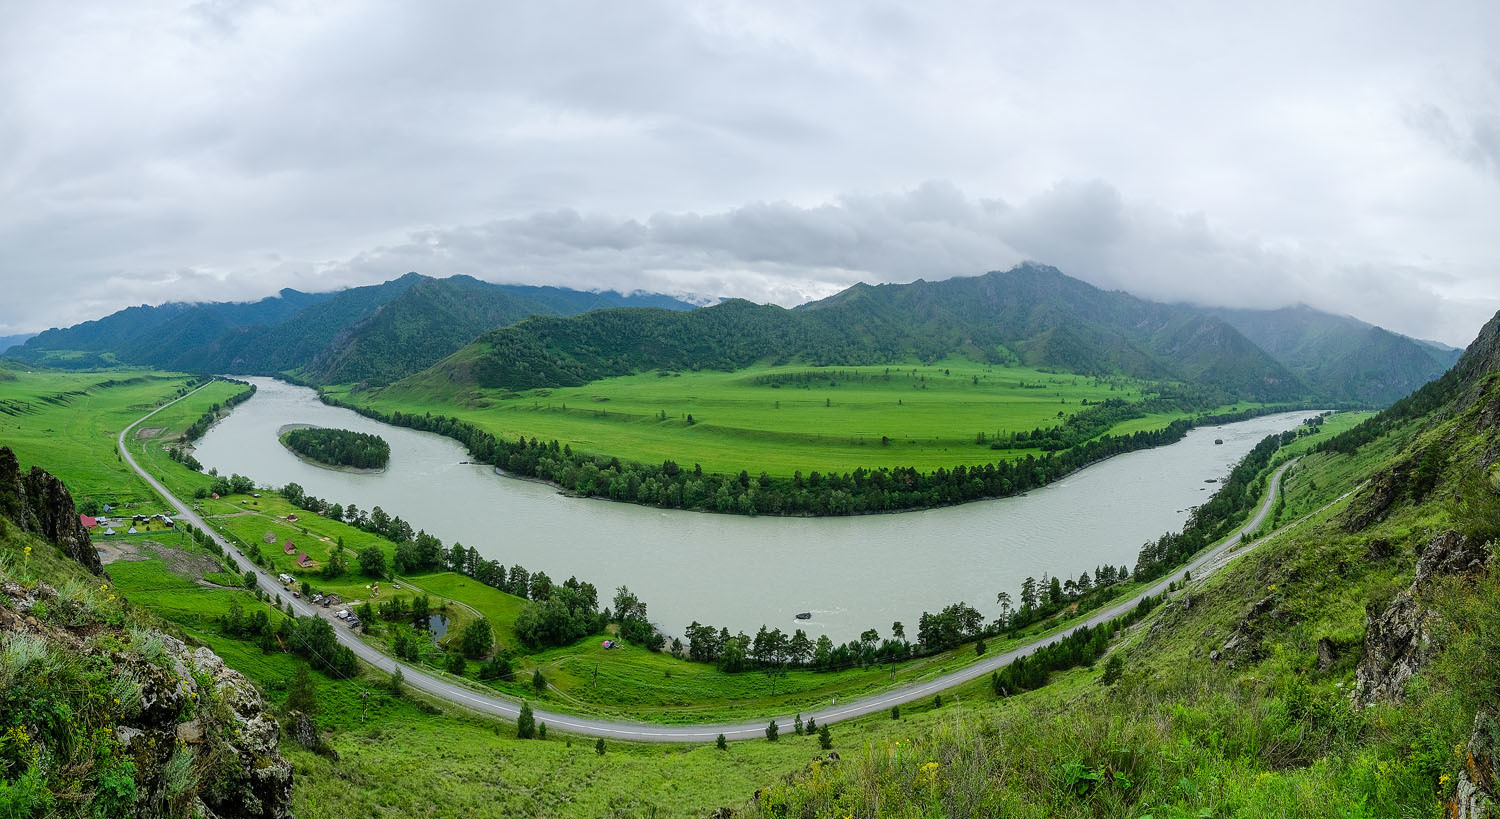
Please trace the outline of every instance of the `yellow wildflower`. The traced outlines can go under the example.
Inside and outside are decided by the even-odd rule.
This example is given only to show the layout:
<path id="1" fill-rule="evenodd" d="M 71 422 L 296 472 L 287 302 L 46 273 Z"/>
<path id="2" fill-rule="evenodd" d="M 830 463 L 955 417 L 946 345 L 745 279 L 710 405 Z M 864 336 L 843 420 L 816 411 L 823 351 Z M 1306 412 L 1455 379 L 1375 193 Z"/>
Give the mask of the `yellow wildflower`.
<path id="1" fill-rule="evenodd" d="M 1439 784 L 1444 786 L 1450 780 L 1450 776 L 1446 774 L 1440 775 Z"/>

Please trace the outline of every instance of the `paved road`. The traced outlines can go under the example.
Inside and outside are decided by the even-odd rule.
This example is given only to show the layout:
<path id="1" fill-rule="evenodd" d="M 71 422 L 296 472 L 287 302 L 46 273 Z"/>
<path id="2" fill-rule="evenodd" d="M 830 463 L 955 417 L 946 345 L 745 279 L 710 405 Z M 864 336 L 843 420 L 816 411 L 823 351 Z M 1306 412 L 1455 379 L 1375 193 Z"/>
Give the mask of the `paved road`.
<path id="1" fill-rule="evenodd" d="M 1142 597 L 1159 594 L 1189 571 L 1195 572 L 1237 546 L 1240 538 L 1257 529 L 1268 515 L 1277 494 L 1283 473 L 1296 461 L 1287 462 L 1272 476 L 1264 503 L 1253 518 L 1238 531 L 1179 570 L 1131 598 L 1094 614 L 1088 620 L 1025 646 L 987 658 L 972 665 L 923 682 L 803 714 L 825 724 L 887 711 L 893 706 L 929 698 L 933 694 L 989 674 L 1020 657 L 1060 641 L 1081 628 L 1106 622 L 1134 608 Z M 773 718 L 782 726 L 792 725 L 792 714 L 765 714 L 748 723 L 673 726 L 602 720 L 535 710 L 535 717 L 552 730 L 631 741 L 701 743 L 713 742 L 720 733 L 730 740 L 763 738 L 767 723 Z M 400 663 L 360 640 L 327 611 L 296 598 L 289 600 L 298 615 L 324 617 L 334 623 L 338 641 L 351 649 L 361 660 L 388 674 L 400 666 L 407 685 L 474 711 L 513 720 L 519 715 L 519 703 L 459 686 L 414 667 Z M 242 571 L 255 571 L 260 588 L 273 595 L 286 591 L 269 573 L 254 565 L 192 510 L 137 464 L 125 444 L 128 432 L 181 397 L 143 416 L 120 433 L 117 443 L 126 462 L 178 511 L 177 517 L 199 527 L 219 543 Z M 1241 548 L 1242 553 L 1260 541 Z"/>

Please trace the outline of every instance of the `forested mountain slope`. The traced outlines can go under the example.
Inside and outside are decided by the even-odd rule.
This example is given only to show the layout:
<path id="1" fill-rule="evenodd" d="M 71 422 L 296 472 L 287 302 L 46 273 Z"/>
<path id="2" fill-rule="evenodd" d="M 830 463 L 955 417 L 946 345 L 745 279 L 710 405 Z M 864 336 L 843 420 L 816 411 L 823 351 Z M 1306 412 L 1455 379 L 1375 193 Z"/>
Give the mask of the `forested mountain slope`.
<path id="1" fill-rule="evenodd" d="M 1458 358 L 1463 351 L 1413 339 L 1349 317 L 1328 314 L 1303 305 L 1275 310 L 1241 310 L 1222 308 L 1208 310 L 1230 324 L 1308 383 L 1322 385 L 1329 395 L 1349 396 L 1353 400 L 1384 406 L 1444 373 Z"/>
<path id="2" fill-rule="evenodd" d="M 93 367 L 121 363 L 141 364 L 174 371 L 267 374 L 300 371 L 301 377 L 321 383 L 364 381 L 386 382 L 429 366 L 484 331 L 532 315 L 569 315 L 597 308 L 636 305 L 686 310 L 692 305 L 661 295 L 581 292 L 562 288 L 491 284 L 466 276 L 435 279 L 410 273 L 392 281 L 330 293 L 308 294 L 288 289 L 276 296 L 251 303 L 170 304 L 127 308 L 102 319 L 63 329 L 48 330 L 6 354 L 27 363 L 66 367 Z"/>
<path id="3" fill-rule="evenodd" d="M 414 381 L 518 389 L 578 385 L 600 378 L 653 369 L 735 369 L 757 362 L 862 365 L 917 359 L 930 361 L 953 353 L 996 363 L 1017 362 L 1087 374 L 1120 374 L 1160 380 L 1178 380 L 1231 397 L 1282 401 L 1306 395 L 1310 388 L 1226 323 L 1184 308 L 1148 302 L 1120 292 L 1105 292 L 1043 265 L 1025 264 L 1004 273 L 902 285 L 856 285 L 833 297 L 790 310 L 735 300 L 687 313 L 645 310 L 605 310 L 569 318 L 536 317 L 491 331 Z"/>

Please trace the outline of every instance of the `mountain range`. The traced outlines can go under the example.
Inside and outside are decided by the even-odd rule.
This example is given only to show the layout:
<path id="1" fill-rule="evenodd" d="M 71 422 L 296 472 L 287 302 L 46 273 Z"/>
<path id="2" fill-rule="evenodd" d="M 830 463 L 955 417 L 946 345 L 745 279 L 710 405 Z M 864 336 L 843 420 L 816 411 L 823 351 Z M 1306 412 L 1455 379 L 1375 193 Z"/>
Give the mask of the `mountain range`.
<path id="1" fill-rule="evenodd" d="M 653 369 L 737 369 L 757 362 L 858 365 L 941 358 L 950 355 L 1096 375 L 1118 374 L 1188 385 L 1208 400 L 1324 400 L 1378 406 L 1387 404 L 1448 370 L 1460 351 L 1303 306 L 1274 310 L 1212 309 L 1147 301 L 1124 292 L 1102 290 L 1045 265 L 1027 262 L 1008 271 L 929 282 L 854 286 L 825 299 L 788 309 L 733 299 L 704 309 L 664 295 L 583 292 L 564 288 L 490 284 L 467 276 L 436 279 L 412 273 L 381 284 L 316 295 L 289 289 L 257 302 L 142 305 L 65 329 L 47 330 L 4 355 L 34 365 L 83 368 L 125 363 L 179 371 L 291 375 L 309 383 L 379 386 L 401 381 L 509 389 L 581 385 L 591 380 Z"/>
<path id="2" fill-rule="evenodd" d="M 30 364 L 68 368 L 86 368 L 123 364 L 146 365 L 166 370 L 267 375 L 290 373 L 316 383 L 383 382 L 428 367 L 484 331 L 532 315 L 567 315 L 609 307 L 648 306 L 685 311 L 694 306 L 664 295 L 580 291 L 554 287 L 491 284 L 466 276 L 436 279 L 412 273 L 381 284 L 316 295 L 285 288 L 276 296 L 245 303 L 175 303 L 127 308 L 103 318 L 62 329 L 46 330 L 5 355 Z"/>
<path id="3" fill-rule="evenodd" d="M 1196 307 L 1150 302 L 1123 292 L 1102 290 L 1042 264 L 1026 263 L 1007 271 L 941 281 L 878 285 L 857 284 L 829 298 L 788 309 L 734 300 L 688 312 L 631 309 L 598 311 L 569 317 L 536 316 L 487 332 L 429 370 L 410 376 L 410 385 L 522 389 L 581 385 L 595 379 L 654 369 L 736 369 L 756 362 L 861 365 L 915 360 L 932 361 L 948 355 L 1098 375 L 1116 374 L 1189 384 L 1217 399 L 1324 400 L 1377 405 L 1388 403 L 1446 371 L 1458 353 L 1355 321 L 1302 308 L 1279 311 L 1236 311 L 1232 317 Z"/>

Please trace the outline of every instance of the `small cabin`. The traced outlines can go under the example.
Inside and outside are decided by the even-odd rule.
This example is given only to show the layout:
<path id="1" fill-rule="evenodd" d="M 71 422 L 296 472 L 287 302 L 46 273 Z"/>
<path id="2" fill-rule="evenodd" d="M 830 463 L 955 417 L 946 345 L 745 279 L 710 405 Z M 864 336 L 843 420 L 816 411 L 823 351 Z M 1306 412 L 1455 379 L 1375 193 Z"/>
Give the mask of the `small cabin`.
<path id="1" fill-rule="evenodd" d="M 291 541 L 286 541 L 283 547 L 284 554 L 289 555 L 296 553 L 297 549 Z"/>
<path id="2" fill-rule="evenodd" d="M 307 556 L 305 552 L 301 552 L 297 557 L 296 561 L 299 566 L 303 568 L 310 568 L 312 565 L 312 560 Z"/>

